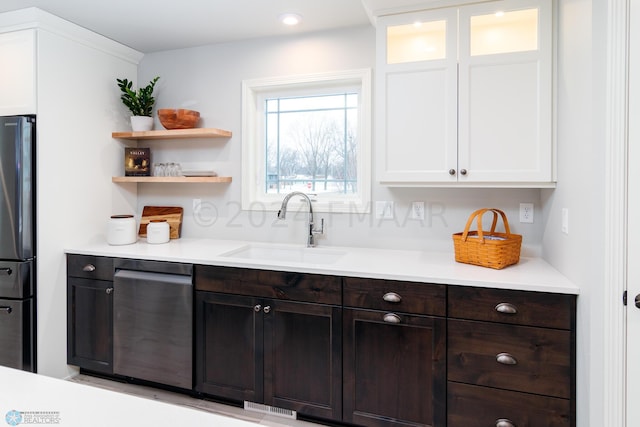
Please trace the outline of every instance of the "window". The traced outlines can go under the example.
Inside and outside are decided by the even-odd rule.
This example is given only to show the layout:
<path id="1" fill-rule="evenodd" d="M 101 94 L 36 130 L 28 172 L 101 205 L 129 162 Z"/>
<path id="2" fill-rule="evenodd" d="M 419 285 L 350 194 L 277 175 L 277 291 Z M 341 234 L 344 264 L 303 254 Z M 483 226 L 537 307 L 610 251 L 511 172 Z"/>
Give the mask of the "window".
<path id="1" fill-rule="evenodd" d="M 285 194 L 295 190 L 308 193 L 314 202 L 314 210 L 326 212 L 368 212 L 370 207 L 370 181 L 371 73 L 369 69 L 334 73 L 243 81 L 243 210 L 277 210 Z"/>

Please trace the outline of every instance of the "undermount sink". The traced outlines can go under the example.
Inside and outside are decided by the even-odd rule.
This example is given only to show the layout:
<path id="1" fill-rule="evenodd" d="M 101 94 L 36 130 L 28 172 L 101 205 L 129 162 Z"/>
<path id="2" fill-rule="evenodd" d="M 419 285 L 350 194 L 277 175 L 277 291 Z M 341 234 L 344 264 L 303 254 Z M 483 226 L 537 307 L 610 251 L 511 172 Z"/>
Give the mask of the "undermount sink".
<path id="1" fill-rule="evenodd" d="M 317 264 L 330 264 L 334 263 L 344 256 L 345 252 L 336 250 L 302 247 L 271 245 L 262 245 L 250 244 L 239 249 L 228 252 L 221 256 L 232 258 L 238 258 L 254 260 L 291 262 Z"/>

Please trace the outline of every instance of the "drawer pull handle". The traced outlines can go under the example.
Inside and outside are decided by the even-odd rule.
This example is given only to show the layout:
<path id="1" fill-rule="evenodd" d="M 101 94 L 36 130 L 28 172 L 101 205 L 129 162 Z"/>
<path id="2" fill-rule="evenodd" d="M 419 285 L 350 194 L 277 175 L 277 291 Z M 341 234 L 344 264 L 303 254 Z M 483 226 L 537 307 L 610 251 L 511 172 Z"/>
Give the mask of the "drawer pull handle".
<path id="1" fill-rule="evenodd" d="M 96 268 L 95 266 L 91 264 L 88 264 L 84 266 L 82 270 L 85 272 L 92 272 L 96 270 Z"/>
<path id="2" fill-rule="evenodd" d="M 516 427 L 516 426 L 511 420 L 503 418 L 501 418 L 497 420 L 495 426 L 498 427 Z"/>
<path id="3" fill-rule="evenodd" d="M 4 307 L 0 307 L 0 312 L 3 312 L 7 314 L 11 314 L 12 310 L 12 308 L 7 306 L 2 306 Z"/>
<path id="4" fill-rule="evenodd" d="M 400 303 L 402 299 L 400 295 L 396 293 L 392 292 L 387 292 L 389 293 L 384 294 L 383 299 L 384 301 L 392 303 Z"/>
<path id="5" fill-rule="evenodd" d="M 12 273 L 12 269 L 10 268 L 0 268 L 0 273 L 7 274 L 5 275 L 10 276 Z"/>
<path id="6" fill-rule="evenodd" d="M 393 313 L 388 313 L 383 316 L 384 323 L 385 322 L 390 323 L 397 324 L 401 323 L 401 318 L 397 315 Z"/>
<path id="7" fill-rule="evenodd" d="M 496 357 L 496 361 L 501 364 L 508 365 L 516 365 L 517 361 L 511 354 L 507 353 L 499 353 Z"/>
<path id="8" fill-rule="evenodd" d="M 495 310 L 500 313 L 507 314 L 517 314 L 517 308 L 513 304 L 507 303 L 500 303 L 495 306 Z"/>

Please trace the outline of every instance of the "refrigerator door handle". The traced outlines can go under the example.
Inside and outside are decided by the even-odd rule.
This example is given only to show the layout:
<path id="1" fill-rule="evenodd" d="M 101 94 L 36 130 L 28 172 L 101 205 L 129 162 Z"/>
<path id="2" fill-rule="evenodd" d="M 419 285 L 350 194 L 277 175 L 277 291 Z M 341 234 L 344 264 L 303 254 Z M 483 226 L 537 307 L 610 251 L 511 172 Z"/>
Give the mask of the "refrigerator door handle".
<path id="1" fill-rule="evenodd" d="M 6 274 L 8 276 L 12 274 L 12 269 L 10 268 L 0 268 L 0 274 Z"/>

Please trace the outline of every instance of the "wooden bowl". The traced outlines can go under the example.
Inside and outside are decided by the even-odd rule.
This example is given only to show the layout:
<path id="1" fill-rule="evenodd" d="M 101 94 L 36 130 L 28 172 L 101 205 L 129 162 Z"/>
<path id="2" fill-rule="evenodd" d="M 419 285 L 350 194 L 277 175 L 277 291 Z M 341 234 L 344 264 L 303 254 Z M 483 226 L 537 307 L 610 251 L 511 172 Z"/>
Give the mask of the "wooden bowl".
<path id="1" fill-rule="evenodd" d="M 197 111 L 185 109 L 158 109 L 158 116 L 161 123 L 165 129 L 187 129 L 194 128 L 199 120 L 201 114 Z"/>

